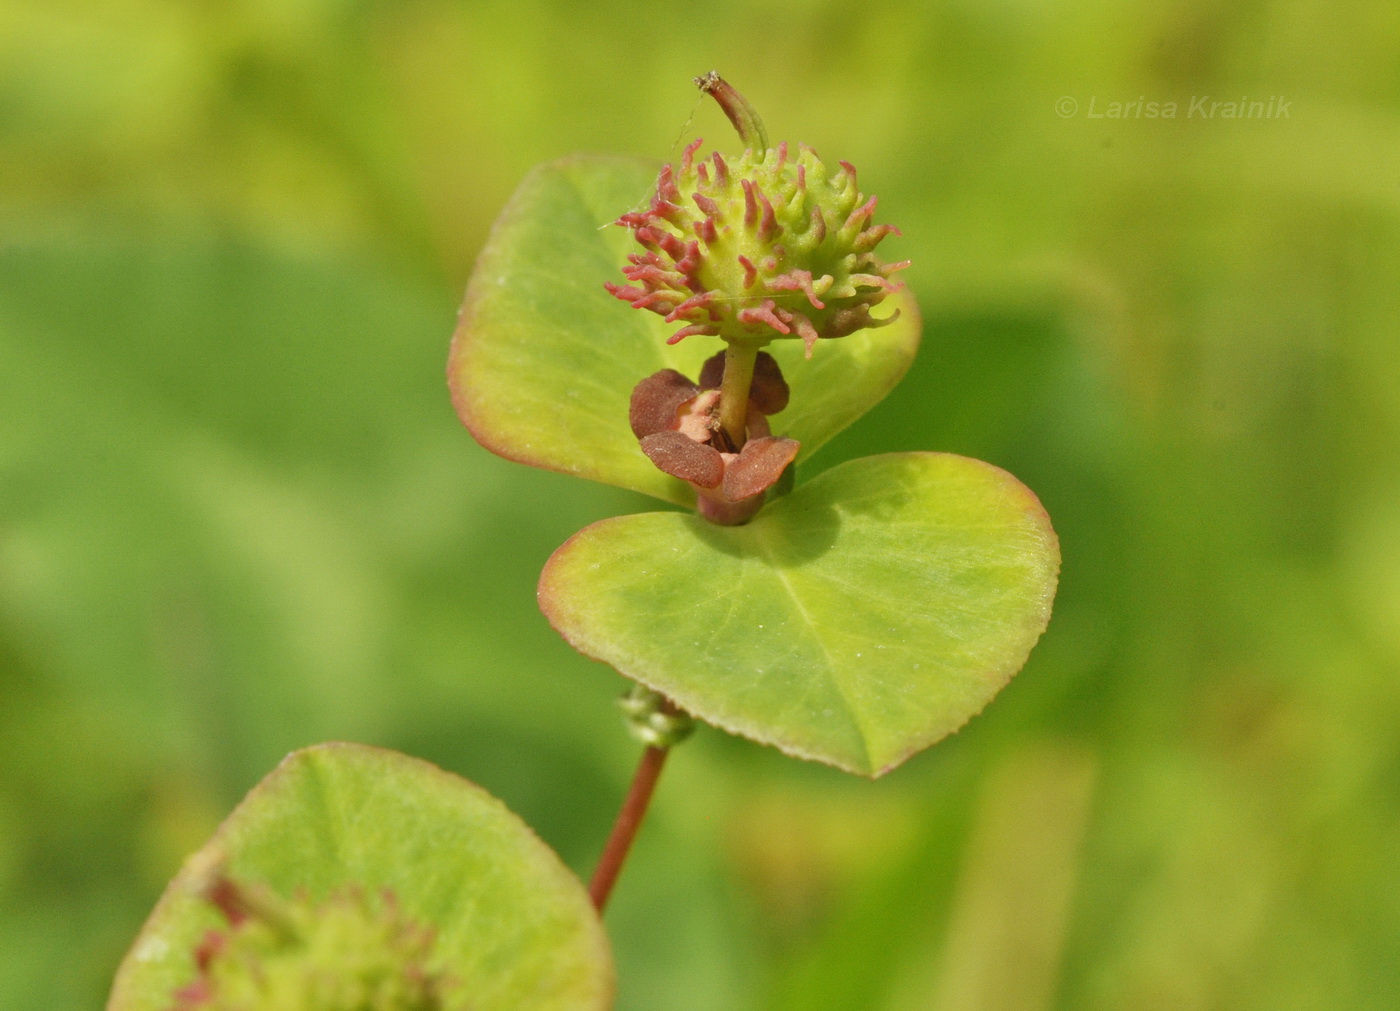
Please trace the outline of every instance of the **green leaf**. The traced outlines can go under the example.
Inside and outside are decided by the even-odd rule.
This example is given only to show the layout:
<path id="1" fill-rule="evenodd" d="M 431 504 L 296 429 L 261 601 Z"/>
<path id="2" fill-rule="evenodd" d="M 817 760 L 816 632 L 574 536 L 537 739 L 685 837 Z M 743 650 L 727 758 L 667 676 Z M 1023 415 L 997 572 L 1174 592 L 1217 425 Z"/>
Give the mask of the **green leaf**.
<path id="1" fill-rule="evenodd" d="M 507 458 L 640 491 L 680 505 L 694 504 L 691 487 L 658 471 L 641 452 L 628 424 L 628 399 L 636 382 L 668 366 L 695 378 L 703 361 L 724 346 L 717 338 L 691 337 L 672 347 L 664 342 L 677 328 L 650 312 L 632 309 L 602 288 L 605 281 L 621 282 L 626 254 L 633 249 L 629 233 L 610 223 L 648 199 L 657 171 L 651 163 L 617 158 L 578 156 L 538 167 L 524 181 L 500 217 L 479 260 L 464 303 L 449 362 L 449 379 L 458 413 L 481 444 Z M 791 407 L 772 418 L 774 433 L 800 440 L 804 458 L 882 399 L 907 371 L 919 344 L 920 326 L 917 304 L 905 289 L 888 301 L 902 316 L 890 326 L 819 343 L 811 360 L 803 359 L 800 340 L 777 340 L 767 348 L 779 360 L 792 391 Z"/>
<path id="2" fill-rule="evenodd" d="M 612 995 L 612 968 L 606 939 L 582 886 L 525 824 L 479 787 L 423 761 L 394 752 L 350 744 L 324 744 L 293 753 L 248 795 L 203 850 L 190 859 L 167 889 L 118 972 L 107 1011 L 168 1011 L 175 991 L 195 978 L 193 951 L 206 931 L 225 924 L 199 890 L 205 868 L 224 859 L 231 878 L 264 882 L 286 897 L 305 889 L 315 901 L 353 884 L 372 892 L 390 889 L 407 917 L 437 930 L 436 955 L 459 987 L 452 992 L 474 1010 L 608 1008 Z"/>
<path id="3" fill-rule="evenodd" d="M 1006 472 L 982 462 L 948 454 L 908 453 L 865 458 L 837 466 L 770 505 L 745 527 L 717 527 L 689 514 L 649 513 L 600 521 L 580 532 L 551 557 L 540 580 L 540 604 L 555 628 L 580 651 L 669 696 L 689 712 L 719 727 L 858 774 L 879 775 L 955 730 L 980 711 L 1021 666 L 1048 622 L 1059 568 L 1058 541 L 1037 497 Z"/>

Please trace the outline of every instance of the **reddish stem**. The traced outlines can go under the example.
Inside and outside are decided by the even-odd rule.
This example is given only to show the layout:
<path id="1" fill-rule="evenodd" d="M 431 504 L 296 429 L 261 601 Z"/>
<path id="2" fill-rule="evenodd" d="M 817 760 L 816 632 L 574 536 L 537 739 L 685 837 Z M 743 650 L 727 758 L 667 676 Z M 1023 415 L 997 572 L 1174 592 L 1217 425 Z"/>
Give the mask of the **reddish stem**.
<path id="1" fill-rule="evenodd" d="M 645 815 L 653 792 L 670 748 L 649 746 L 643 753 L 628 793 L 620 810 L 590 883 L 590 896 L 596 909 L 602 913 Z"/>

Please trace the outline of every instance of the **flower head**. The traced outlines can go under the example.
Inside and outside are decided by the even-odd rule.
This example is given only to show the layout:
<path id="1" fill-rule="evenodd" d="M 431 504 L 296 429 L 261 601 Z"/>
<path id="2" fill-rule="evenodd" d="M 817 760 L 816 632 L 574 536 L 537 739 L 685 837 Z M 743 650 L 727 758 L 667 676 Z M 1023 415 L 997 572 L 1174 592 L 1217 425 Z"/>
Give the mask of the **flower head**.
<path id="1" fill-rule="evenodd" d="M 685 148 L 678 167 L 663 166 L 648 208 L 623 215 L 617 223 L 630 229 L 643 251 L 629 255 L 624 272 L 630 284 L 607 284 L 609 291 L 635 308 L 648 309 L 681 326 L 669 339 L 670 344 L 695 334 L 715 335 L 728 341 L 761 346 L 776 338 L 802 338 L 809 358 L 816 341 L 891 323 L 898 312 L 877 319 L 869 311 L 899 287 L 889 277 L 909 262 L 885 264 L 874 250 L 896 228 L 872 222 L 877 199 L 860 193 L 854 167 L 843 161 L 834 173 L 804 144 L 793 153 L 785 142 L 771 148 L 750 148 L 731 160 L 716 152 L 707 159 L 697 159 L 701 139 Z"/>
<path id="2" fill-rule="evenodd" d="M 205 893 L 229 923 L 226 930 L 208 932 L 195 954 L 198 978 L 175 994 L 175 1011 L 443 1011 L 447 977 L 430 967 L 434 933 L 407 920 L 389 892 L 376 899 L 357 887 L 335 892 L 322 903 L 312 903 L 303 896 L 288 901 L 261 884 L 236 882 L 217 871 Z"/>
<path id="3" fill-rule="evenodd" d="M 899 311 L 877 318 L 870 311 L 899 287 L 889 276 L 909 263 L 884 263 L 874 250 L 896 228 L 873 222 L 876 199 L 860 193 L 854 168 L 845 161 L 832 173 L 809 146 L 768 145 L 767 134 L 754 108 L 714 71 L 694 81 L 717 101 L 748 147 L 737 157 L 698 158 L 700 139 L 685 147 L 678 166 L 663 165 L 649 207 L 625 214 L 616 223 L 630 229 L 643 251 L 630 254 L 623 272 L 631 284 L 605 284 L 612 295 L 679 325 L 668 344 L 699 334 L 721 337 L 728 348 L 707 361 L 697 383 L 668 368 L 638 383 L 631 400 L 631 425 L 645 455 L 662 471 L 687 481 L 695 491 L 700 514 L 718 524 L 740 524 L 752 517 L 801 449 L 797 440 L 773 436 L 767 418 L 786 407 L 789 392 L 775 359 L 758 349 L 779 338 L 802 339 L 809 358 L 817 341 L 892 323 Z"/>

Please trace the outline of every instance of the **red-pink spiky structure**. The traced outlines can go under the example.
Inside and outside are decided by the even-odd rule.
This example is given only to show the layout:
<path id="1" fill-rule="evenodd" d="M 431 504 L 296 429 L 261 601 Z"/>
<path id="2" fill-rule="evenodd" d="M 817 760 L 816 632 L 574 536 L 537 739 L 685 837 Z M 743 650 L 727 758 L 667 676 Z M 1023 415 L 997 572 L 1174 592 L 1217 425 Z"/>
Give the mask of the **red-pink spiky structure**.
<path id="1" fill-rule="evenodd" d="M 696 161 L 700 139 L 684 148 L 678 169 L 666 164 L 661 170 L 649 208 L 623 215 L 617 223 L 630 229 L 644 251 L 630 254 L 623 272 L 630 284 L 606 284 L 608 291 L 637 308 L 650 310 L 681 326 L 669 339 L 672 343 L 693 335 L 713 335 L 734 342 L 762 345 L 779 338 L 802 338 L 809 356 L 817 339 L 842 337 L 862 328 L 886 325 L 898 314 L 875 318 L 870 311 L 899 287 L 889 277 L 909 262 L 885 263 L 873 252 L 882 240 L 899 232 L 893 226 L 871 223 L 877 201 L 858 192 L 855 169 L 846 162 L 832 175 L 809 147 L 800 146 L 794 158 L 784 142 L 758 156 L 747 150 L 732 163 L 716 152 L 706 161 Z"/>

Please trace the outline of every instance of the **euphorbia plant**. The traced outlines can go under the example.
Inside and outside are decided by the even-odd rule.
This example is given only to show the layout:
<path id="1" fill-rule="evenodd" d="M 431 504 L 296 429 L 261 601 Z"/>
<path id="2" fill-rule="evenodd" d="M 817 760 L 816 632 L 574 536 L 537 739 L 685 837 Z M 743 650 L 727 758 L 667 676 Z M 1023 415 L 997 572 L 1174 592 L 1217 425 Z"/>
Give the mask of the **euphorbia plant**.
<path id="1" fill-rule="evenodd" d="M 362 963 L 380 974 L 357 989 L 374 1009 L 606 1007 L 611 977 L 597 922 L 670 747 L 688 733 L 692 718 L 851 772 L 876 777 L 963 725 L 1019 670 L 1048 620 L 1059 564 L 1056 536 L 1033 493 L 991 464 L 935 452 L 900 452 L 848 462 L 802 481 L 803 461 L 887 394 L 908 369 L 920 337 L 917 307 L 876 247 L 898 231 L 874 220 L 876 200 L 860 192 L 853 166 L 829 167 L 807 146 L 770 145 L 758 115 L 714 73 L 697 80 L 735 124 L 745 150 L 701 158 L 698 139 L 662 169 L 624 158 L 574 157 L 540 167 L 525 180 L 496 225 L 472 278 L 450 354 L 449 379 L 457 412 L 483 446 L 514 460 L 634 489 L 681 508 L 603 520 L 578 533 L 550 557 L 539 582 L 540 608 L 569 643 L 636 682 L 624 705 L 646 751 L 593 880 L 591 910 L 578 885 L 513 817 L 465 783 L 406 757 L 345 745 L 302 752 L 260 786 L 170 888 L 120 974 L 111 1009 L 245 1007 L 219 999 L 274 966 L 286 993 L 308 994 L 305 971 L 344 975 Z M 229 915 L 229 896 L 253 896 L 296 926 L 293 940 L 264 923 L 248 929 Z M 253 1008 L 313 1007 L 263 988 Z M 327 917 L 363 955 L 335 955 Z M 314 1007 L 341 1008 L 337 989 Z"/>

